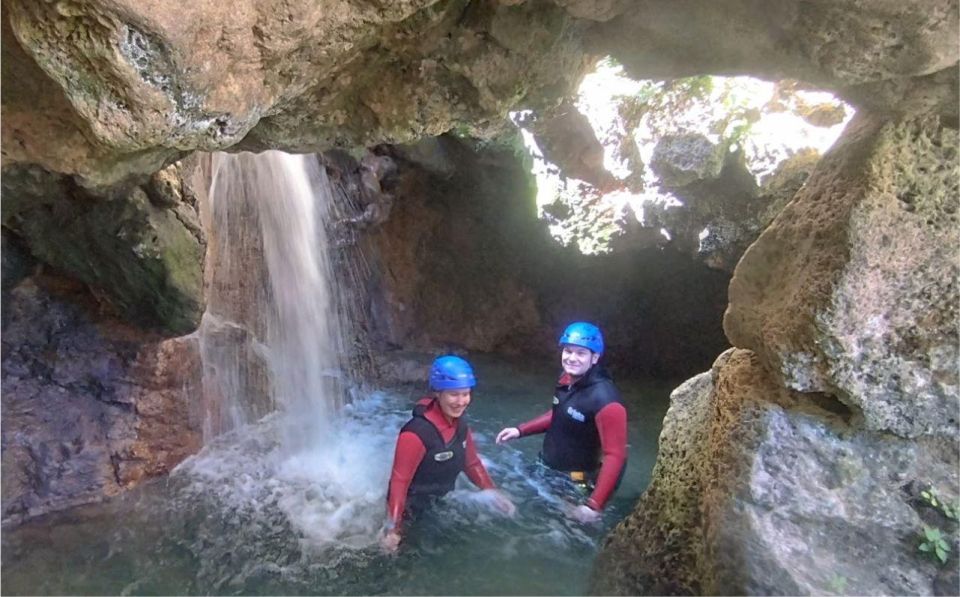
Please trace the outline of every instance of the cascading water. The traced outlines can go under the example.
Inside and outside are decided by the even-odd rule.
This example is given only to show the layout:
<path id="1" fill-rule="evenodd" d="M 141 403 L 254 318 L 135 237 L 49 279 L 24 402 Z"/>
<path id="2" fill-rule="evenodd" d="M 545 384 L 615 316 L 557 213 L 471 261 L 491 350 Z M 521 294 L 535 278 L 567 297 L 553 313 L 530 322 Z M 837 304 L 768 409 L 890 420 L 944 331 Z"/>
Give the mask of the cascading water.
<path id="1" fill-rule="evenodd" d="M 262 306 L 266 328 L 265 359 L 270 375 L 270 390 L 275 404 L 283 411 L 286 428 L 285 446 L 302 451 L 329 429 L 329 421 L 344 401 L 338 357 L 344 352 L 342 325 L 335 306 L 330 263 L 327 257 L 324 221 L 332 201 L 329 181 L 313 156 L 293 155 L 274 151 L 258 154 L 217 154 L 213 156 L 210 201 L 213 213 L 228 216 L 230 203 L 255 204 L 266 272 L 269 283 Z M 212 225 L 219 228 L 221 223 L 215 218 Z"/>
<path id="2" fill-rule="evenodd" d="M 382 520 L 383 481 L 387 464 L 371 455 L 389 451 L 389 437 L 369 427 L 357 411 L 370 406 L 370 399 L 337 416 L 344 404 L 348 384 L 339 360 L 344 350 L 343 323 L 337 313 L 332 270 L 326 252 L 325 221 L 332 203 L 330 183 L 315 157 L 270 151 L 259 154 L 213 154 L 210 168 L 211 186 L 205 213 L 211 244 L 208 257 L 208 305 L 199 334 L 204 368 L 204 391 L 209 413 L 218 418 L 207 425 L 209 444 L 202 453 L 184 463 L 176 473 L 192 479 L 195 491 L 206 491 L 210 482 L 229 508 L 265 515 L 285 513 L 287 520 L 314 547 L 335 543 L 362 545 L 373 542 Z M 356 462 L 372 463 L 359 471 Z"/>

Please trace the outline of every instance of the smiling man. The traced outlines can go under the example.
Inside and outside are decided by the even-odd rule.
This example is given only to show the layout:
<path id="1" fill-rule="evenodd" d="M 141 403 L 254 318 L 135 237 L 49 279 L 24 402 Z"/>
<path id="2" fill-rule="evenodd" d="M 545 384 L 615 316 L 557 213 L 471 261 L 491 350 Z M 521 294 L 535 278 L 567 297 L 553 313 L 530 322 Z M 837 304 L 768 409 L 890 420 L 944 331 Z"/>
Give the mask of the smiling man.
<path id="1" fill-rule="evenodd" d="M 595 522 L 621 480 L 626 461 L 627 425 L 626 409 L 611 378 L 599 362 L 604 350 L 603 335 L 597 326 L 586 322 L 576 322 L 569 325 L 559 339 L 563 372 L 557 383 L 551 410 L 517 427 L 508 427 L 500 431 L 495 441 L 499 444 L 524 436 L 546 433 L 540 457 L 543 464 L 561 473 L 577 486 L 591 493 L 586 500 L 571 511 L 570 515 L 581 522 Z"/>

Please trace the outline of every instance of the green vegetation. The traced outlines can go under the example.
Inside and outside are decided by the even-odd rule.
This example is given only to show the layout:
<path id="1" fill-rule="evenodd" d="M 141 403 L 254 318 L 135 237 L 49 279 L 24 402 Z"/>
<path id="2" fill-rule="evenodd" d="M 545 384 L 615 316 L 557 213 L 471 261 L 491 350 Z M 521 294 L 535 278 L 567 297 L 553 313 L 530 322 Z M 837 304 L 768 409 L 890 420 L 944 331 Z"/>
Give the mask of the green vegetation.
<path id="1" fill-rule="evenodd" d="M 929 553 L 932 557 L 935 556 L 943 565 L 947 562 L 950 546 L 941 529 L 929 526 L 930 525 L 924 525 L 923 539 L 918 547 L 919 552 Z"/>
<path id="2" fill-rule="evenodd" d="M 953 541 L 957 528 L 958 511 L 960 511 L 960 502 L 949 504 L 941 498 L 937 491 L 932 486 L 927 486 L 919 491 L 915 501 L 926 508 L 928 513 L 931 509 L 942 524 L 936 526 L 928 524 L 923 524 L 923 531 L 917 549 L 940 564 L 946 564 L 950 556 Z M 930 520 L 930 516 L 926 515 L 925 519 Z"/>
<path id="3" fill-rule="evenodd" d="M 952 520 L 957 520 L 960 509 L 960 501 L 952 505 L 947 504 L 939 498 L 934 490 L 932 488 L 921 491 L 920 496 L 923 501 L 930 506 L 941 511 L 946 517 Z"/>

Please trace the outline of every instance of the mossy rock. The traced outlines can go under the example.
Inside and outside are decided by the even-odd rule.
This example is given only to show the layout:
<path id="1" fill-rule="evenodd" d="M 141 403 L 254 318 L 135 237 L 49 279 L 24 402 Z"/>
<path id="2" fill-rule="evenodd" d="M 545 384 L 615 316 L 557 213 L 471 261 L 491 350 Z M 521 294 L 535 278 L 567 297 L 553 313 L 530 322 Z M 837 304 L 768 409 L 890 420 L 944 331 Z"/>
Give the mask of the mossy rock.
<path id="1" fill-rule="evenodd" d="M 35 258 L 74 276 L 90 286 L 98 298 L 134 324 L 168 333 L 183 334 L 195 330 L 202 314 L 202 266 L 204 244 L 193 208 L 183 202 L 167 207 L 155 206 L 139 186 L 106 198 L 92 195 L 77 187 L 66 177 L 52 178 L 48 175 L 22 170 L 3 174 L 4 224 L 20 238 Z"/>

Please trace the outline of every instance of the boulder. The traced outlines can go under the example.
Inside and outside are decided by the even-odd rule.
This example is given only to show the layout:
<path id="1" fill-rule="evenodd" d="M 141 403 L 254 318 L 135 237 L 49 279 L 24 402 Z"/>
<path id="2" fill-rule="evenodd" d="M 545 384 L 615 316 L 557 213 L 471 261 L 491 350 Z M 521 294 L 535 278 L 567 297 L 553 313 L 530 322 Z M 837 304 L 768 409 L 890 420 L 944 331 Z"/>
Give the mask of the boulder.
<path id="1" fill-rule="evenodd" d="M 660 452 L 651 484 L 633 513 L 617 526 L 605 542 L 595 568 L 592 590 L 598 594 L 933 594 L 940 567 L 918 550 L 924 522 L 923 507 L 909 489 L 917 484 L 935 488 L 944 500 L 955 500 L 960 490 L 957 445 L 937 438 L 912 440 L 856 427 L 850 412 L 830 396 L 801 394 L 784 389 L 764 369 L 756 353 L 734 348 L 719 357 L 712 370 L 690 379 L 674 391 L 660 438 Z"/>
<path id="2" fill-rule="evenodd" d="M 711 140 L 699 133 L 685 133 L 663 136 L 654 149 L 651 165 L 654 172 L 660 179 L 663 186 L 668 188 L 683 187 L 693 183 L 716 178 L 720 174 L 727 151 L 727 144 Z"/>
<path id="3" fill-rule="evenodd" d="M 733 345 L 754 350 L 786 387 L 803 392 L 824 392 L 835 396 L 864 417 L 866 427 L 909 437 L 928 435 L 958 437 L 958 317 L 960 264 L 956 260 L 958 209 L 958 134 L 934 117 L 891 120 L 863 113 L 853 120 L 839 143 L 826 155 L 804 187 L 744 254 L 731 281 L 724 330 Z"/>

